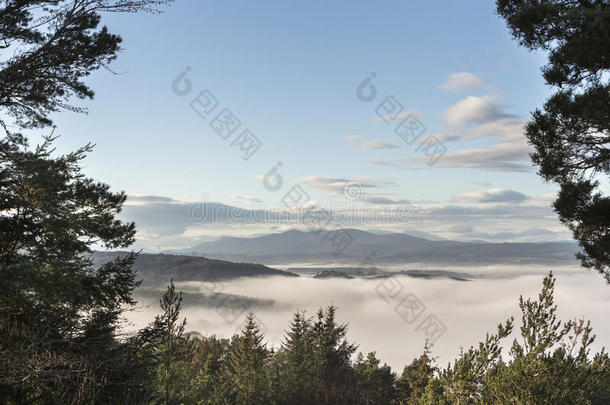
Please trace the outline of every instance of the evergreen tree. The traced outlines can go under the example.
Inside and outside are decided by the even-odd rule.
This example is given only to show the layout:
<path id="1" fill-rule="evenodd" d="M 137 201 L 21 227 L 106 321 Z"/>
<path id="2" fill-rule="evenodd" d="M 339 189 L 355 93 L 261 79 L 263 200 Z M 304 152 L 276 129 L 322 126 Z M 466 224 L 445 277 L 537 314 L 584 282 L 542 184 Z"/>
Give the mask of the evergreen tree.
<path id="1" fill-rule="evenodd" d="M 444 370 L 440 374 L 440 383 L 444 388 L 443 401 L 447 401 L 458 404 L 481 403 L 482 389 L 488 372 L 501 361 L 501 341 L 511 333 L 513 325 L 511 319 L 504 324 L 498 324 L 497 334 L 487 334 L 484 342 L 479 343 L 478 347 L 471 346 L 466 352 L 462 351 L 456 360 Z"/>
<path id="2" fill-rule="evenodd" d="M 0 124 L 6 135 L 0 139 L 0 287 L 4 293 L 0 296 L 0 403 L 89 403 L 134 402 L 142 400 L 146 362 L 136 348 L 143 343 L 142 336 L 120 339 L 117 333 L 119 315 L 123 308 L 132 304 L 131 292 L 137 284 L 131 266 L 135 256 L 128 254 L 95 268 L 90 257 L 93 248 L 127 248 L 133 241 L 135 230 L 133 223 L 123 223 L 116 219 L 126 198 L 124 193 L 112 193 L 109 186 L 85 177 L 79 164 L 92 147 L 87 145 L 68 155 L 53 156 L 52 137 L 45 138 L 44 143 L 32 150 L 19 130 L 52 126 L 50 114 L 63 108 L 74 111 L 84 111 L 67 103 L 72 97 L 91 98 L 94 92 L 82 81 L 90 72 L 108 64 L 119 51 L 120 38 L 99 27 L 101 12 L 133 12 L 150 9 L 166 1 L 142 0 L 0 0 L 0 109 L 3 113 Z"/>
<path id="3" fill-rule="evenodd" d="M 433 376 L 436 368 L 433 364 L 434 359 L 431 356 L 431 346 L 426 341 L 423 354 L 408 365 L 404 367 L 403 371 L 400 378 L 396 382 L 400 403 L 410 405 L 419 403 L 419 398 L 421 398 L 429 381 Z"/>
<path id="4" fill-rule="evenodd" d="M 180 315 L 182 299 L 182 293 L 177 293 L 171 279 L 167 289 L 159 303 L 164 313 L 156 317 L 152 327 L 158 337 L 155 347 L 155 358 L 157 363 L 154 387 L 156 394 L 156 401 L 165 405 L 181 403 L 187 378 L 182 369 L 187 366 L 192 350 L 192 344 L 183 336 L 186 323 L 186 319 L 180 320 Z"/>
<path id="5" fill-rule="evenodd" d="M 186 391 L 185 398 L 185 403 L 206 404 L 225 404 L 229 402 L 221 396 L 225 393 L 222 389 L 222 379 L 223 365 L 228 353 L 230 342 L 226 339 L 217 339 L 213 336 L 193 340 L 194 348 L 190 361 L 190 365 L 183 371 L 189 373 L 190 377 L 188 383 L 182 388 Z"/>
<path id="6" fill-rule="evenodd" d="M 233 337 L 230 347 L 225 369 L 223 373 L 223 390 L 229 403 L 237 403 L 247 405 L 260 405 L 267 404 L 269 395 L 266 374 L 266 367 L 269 361 L 270 353 L 263 341 L 263 337 L 253 313 L 248 313 L 244 327 L 239 334 Z"/>
<path id="7" fill-rule="evenodd" d="M 309 396 L 311 389 L 311 385 L 314 375 L 314 360 L 312 355 L 311 322 L 306 316 L 304 311 L 296 311 L 291 322 L 285 338 L 280 349 L 275 357 L 274 364 L 278 369 L 279 379 L 280 402 L 285 404 L 296 403 L 310 403 L 314 400 Z"/>
<path id="8" fill-rule="evenodd" d="M 354 389 L 355 376 L 351 364 L 351 357 L 357 349 L 356 345 L 347 341 L 347 324 L 337 324 L 335 318 L 336 308 L 332 305 L 319 310 L 310 330 L 314 368 L 313 388 L 312 390 L 316 403 L 321 404 L 348 403 L 358 397 Z"/>
<path id="9" fill-rule="evenodd" d="M 504 361 L 501 356 L 501 341 L 509 335 L 512 329 L 512 320 L 498 326 L 498 334 L 487 335 L 485 341 L 461 354 L 456 360 L 436 377 L 430 380 L 421 399 L 422 404 L 529 404 L 606 404 L 610 399 L 610 359 L 604 350 L 591 357 L 589 349 L 594 340 L 590 325 L 584 321 L 562 322 L 557 319 L 553 296 L 554 288 L 554 277 L 550 274 L 543 280 L 543 287 L 537 300 L 524 300 L 521 296 L 519 303 L 522 312 L 521 343 L 516 338 L 509 353 L 509 361 Z"/>
<path id="10" fill-rule="evenodd" d="M 11 116 L 19 128 L 45 127 L 53 124 L 50 113 L 64 109 L 80 112 L 87 110 L 68 104 L 71 98 L 93 98 L 94 92 L 82 80 L 93 71 L 108 66 L 120 50 L 121 37 L 109 32 L 106 27 L 99 27 L 102 12 L 122 12 L 155 11 L 156 6 L 172 1 L 161 0 L 0 0 L 0 34 L 2 57 L 0 64 L 0 110 Z M 0 124 L 8 133 L 11 123 L 0 118 Z"/>
<path id="11" fill-rule="evenodd" d="M 3 293 L 0 297 L 0 369 L 0 390 L 10 397 L 36 397 L 61 395 L 67 385 L 90 381 L 86 369 L 79 365 L 90 351 L 76 349 L 92 339 L 78 341 L 77 336 L 90 336 L 93 326 L 103 329 L 107 338 L 114 329 L 118 314 L 123 306 L 134 304 L 130 294 L 137 284 L 131 267 L 135 255 L 126 255 L 95 268 L 89 255 L 93 245 L 110 248 L 127 247 L 132 243 L 135 231 L 133 223 L 122 223 L 115 218 L 126 198 L 124 193 L 111 193 L 108 186 L 83 176 L 79 165 L 90 145 L 66 156 L 51 157 L 51 139 L 31 151 L 22 135 L 9 135 L 0 142 L 0 283 Z M 105 326 L 99 324 L 103 319 L 110 323 Z"/>
<path id="12" fill-rule="evenodd" d="M 385 364 L 380 367 L 380 361 L 374 352 L 370 352 L 365 359 L 361 352 L 359 354 L 354 365 L 354 369 L 358 384 L 354 387 L 357 391 L 358 399 L 358 403 L 365 404 L 376 404 L 383 405 L 393 403 L 397 397 L 396 389 L 394 385 L 396 377 L 389 366 Z"/>
<path id="13" fill-rule="evenodd" d="M 554 287 L 554 280 L 550 274 L 543 282 L 543 288 L 537 301 L 520 299 L 519 305 L 522 311 L 521 342 L 514 340 L 510 353 L 510 362 L 499 364 L 497 368 L 491 371 L 487 379 L 483 396 L 486 401 L 504 403 L 511 401 L 526 404 L 564 404 L 587 403 L 601 404 L 610 402 L 610 392 L 607 387 L 610 363 L 606 353 L 597 354 L 592 362 L 589 356 L 589 347 L 595 339 L 590 324 L 583 321 L 569 321 L 564 323 L 557 319 L 553 295 Z"/>
<path id="14" fill-rule="evenodd" d="M 562 222 L 567 225 L 584 250 L 579 256 L 585 267 L 596 269 L 610 282 L 610 197 L 601 195 L 599 179 L 608 179 L 610 172 L 610 114 L 610 4 L 607 0 L 584 1 L 541 0 L 497 0 L 497 11 L 505 19 L 510 30 L 520 44 L 530 49 L 540 49 L 549 52 L 549 63 L 542 69 L 546 83 L 556 88 L 556 92 L 546 102 L 543 108 L 535 110 L 532 121 L 526 126 L 526 135 L 536 150 L 531 157 L 539 167 L 539 173 L 548 181 L 552 181 L 560 185 L 561 190 L 554 206 Z"/>

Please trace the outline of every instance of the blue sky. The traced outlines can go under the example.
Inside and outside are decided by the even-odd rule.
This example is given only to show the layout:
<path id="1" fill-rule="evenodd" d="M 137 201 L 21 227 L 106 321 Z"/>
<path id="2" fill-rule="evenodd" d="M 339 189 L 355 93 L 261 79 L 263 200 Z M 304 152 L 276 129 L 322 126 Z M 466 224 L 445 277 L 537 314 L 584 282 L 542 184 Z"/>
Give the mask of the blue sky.
<path id="1" fill-rule="evenodd" d="M 203 198 L 228 205 L 260 203 L 277 208 L 291 185 L 300 184 L 316 203 L 345 199 L 341 192 L 346 183 L 361 185 L 362 205 L 375 206 L 409 203 L 430 211 L 424 221 L 416 224 L 392 223 L 387 229 L 421 231 L 455 239 L 513 240 L 568 239 L 549 206 L 555 188 L 541 181 L 527 159 L 527 146 L 520 129 L 530 112 L 550 94 L 539 73 L 546 56 L 521 49 L 510 36 L 502 20 L 494 12 L 493 1 L 415 1 L 290 1 L 182 1 L 175 3 L 159 15 L 104 15 L 106 25 L 123 37 L 125 50 L 111 67 L 117 75 L 101 69 L 88 80 L 96 92 L 95 100 L 79 103 L 89 108 L 89 115 L 58 114 L 58 151 L 68 151 L 90 140 L 98 145 L 85 162 L 87 174 L 131 195 L 124 218 L 138 220 L 142 245 L 187 246 L 210 235 L 255 233 L 283 229 L 269 224 L 212 227 L 185 222 L 182 208 Z M 401 120 L 381 121 L 375 110 L 385 97 L 392 95 L 427 128 L 421 140 L 433 134 L 447 150 L 431 167 L 416 146 L 404 143 L 393 130 Z M 243 124 L 232 138 L 223 141 L 209 126 L 221 108 L 229 108 Z M 241 130 L 248 128 L 263 144 L 247 161 L 231 143 Z M 214 113 L 202 120 L 191 108 L 190 102 L 206 88 L 220 101 Z M 278 161 L 285 186 L 274 193 L 264 188 L 260 180 Z M 377 98 L 368 104 L 356 98 L 356 87 L 373 71 Z M 192 92 L 180 98 L 171 91 L 172 81 L 188 66 Z M 368 228 L 386 229 L 386 224 Z M 157 200 L 142 196 L 163 196 Z"/>

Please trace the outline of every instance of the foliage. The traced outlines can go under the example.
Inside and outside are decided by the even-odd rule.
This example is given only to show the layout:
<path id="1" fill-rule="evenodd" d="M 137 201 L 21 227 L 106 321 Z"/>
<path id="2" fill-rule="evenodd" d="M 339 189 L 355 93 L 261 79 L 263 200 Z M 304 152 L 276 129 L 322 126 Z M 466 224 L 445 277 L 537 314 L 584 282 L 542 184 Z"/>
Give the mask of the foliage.
<path id="1" fill-rule="evenodd" d="M 92 98 L 95 92 L 82 81 L 93 71 L 108 66 L 120 50 L 121 37 L 110 33 L 106 27 L 99 27 L 102 12 L 123 12 L 154 11 L 156 7 L 169 1 L 161 0 L 0 0 L 0 50 L 4 51 L 0 66 L 0 110 L 12 117 L 20 128 L 44 127 L 54 125 L 49 114 L 64 109 L 79 112 L 87 112 L 82 108 L 69 104 L 71 98 Z M 0 118 L 0 124 L 7 130 L 10 123 Z"/>
<path id="2" fill-rule="evenodd" d="M 407 404 L 417 404 L 422 396 L 429 382 L 437 369 L 434 365 L 434 360 L 431 356 L 431 346 L 426 342 L 423 353 L 419 358 L 415 359 L 409 365 L 405 366 L 401 376 L 396 382 L 396 386 L 402 403 Z"/>
<path id="3" fill-rule="evenodd" d="M 51 137 L 32 151 L 21 135 L 8 135 L 0 144 L 0 286 L 3 291 L 0 301 L 0 353 L 2 357 L 1 388 L 17 396 L 27 395 L 33 397 L 62 396 L 65 390 L 83 391 L 82 396 L 97 395 L 99 381 L 108 378 L 109 369 L 101 375 L 96 373 L 107 368 L 124 367 L 123 359 L 117 356 L 116 363 L 95 358 L 98 346 L 116 349 L 123 355 L 128 348 L 114 348 L 111 337 L 116 334 L 117 321 L 123 305 L 133 304 L 131 293 L 137 283 L 130 267 L 134 258 L 133 254 L 122 256 L 99 267 L 93 267 L 89 256 L 93 246 L 125 247 L 132 243 L 135 231 L 133 223 L 122 223 L 115 218 L 126 198 L 124 193 L 112 193 L 107 185 L 93 181 L 82 174 L 79 164 L 90 147 L 85 147 L 67 155 L 52 158 Z"/>
<path id="4" fill-rule="evenodd" d="M 514 340 L 507 361 L 501 357 L 502 343 L 514 330 L 511 318 L 476 346 L 470 347 L 444 369 L 435 367 L 428 344 L 421 356 L 405 367 L 399 378 L 372 353 L 353 358 L 358 346 L 347 340 L 347 325 L 337 323 L 335 306 L 320 309 L 313 319 L 297 311 L 279 349 L 269 348 L 253 314 L 249 314 L 243 328 L 229 340 L 212 337 L 192 338 L 185 333 L 186 320 L 180 320 L 182 297 L 171 281 L 161 300 L 162 313 L 147 327 L 128 335 L 121 334 L 121 313 L 133 304 L 132 291 L 138 284 L 133 267 L 135 253 L 122 254 L 99 266 L 91 258 L 94 248 L 125 249 L 133 243 L 136 226 L 116 219 L 127 196 L 85 176 L 80 165 L 91 144 L 66 155 L 54 156 L 52 136 L 32 150 L 23 134 L 11 130 L 52 126 L 51 114 L 63 108 L 83 111 L 68 104 L 69 99 L 93 97 L 93 91 L 82 81 L 88 74 L 115 59 L 121 39 L 99 25 L 102 12 L 130 12 L 152 10 L 164 0 L 0 0 L 0 48 L 7 55 L 0 63 L 0 109 L 14 121 L 0 120 L 6 134 L 0 141 L 0 311 L 0 404 L 329 404 L 606 404 L 610 402 L 610 360 L 605 351 L 589 353 L 594 337 L 588 321 L 560 322 L 553 299 L 554 277 L 546 277 L 537 301 L 519 299 L 522 314 L 521 341 Z M 585 248 L 584 263 L 608 274 L 608 199 L 596 192 L 597 183 L 586 175 L 608 173 L 608 84 L 603 82 L 608 69 L 608 7 L 605 1 L 498 1 L 498 9 L 525 46 L 550 50 L 550 63 L 544 70 L 546 80 L 560 89 L 528 127 L 529 140 L 538 148 L 534 158 L 544 176 L 563 186 L 555 207 Z"/>
<path id="5" fill-rule="evenodd" d="M 510 30 L 520 44 L 530 49 L 540 49 L 548 52 L 549 63 L 543 68 L 543 76 L 548 84 L 555 87 L 556 91 L 546 102 L 542 109 L 536 109 L 526 128 L 526 134 L 535 151 L 532 156 L 541 176 L 560 185 L 561 189 L 554 206 L 562 222 L 571 230 L 584 250 L 579 256 L 584 266 L 599 271 L 610 283 L 610 197 L 601 194 L 599 180 L 610 176 L 610 117 L 608 113 L 610 106 L 610 2 L 603 0 L 593 1 L 533 0 L 497 0 L 497 11 L 505 19 Z"/>
<path id="6" fill-rule="evenodd" d="M 558 321 L 553 298 L 554 279 L 551 273 L 544 279 L 542 291 L 536 301 L 520 299 L 519 304 L 522 312 L 521 341 L 514 339 L 507 362 L 501 358 L 501 341 L 509 336 L 513 325 L 512 319 L 498 326 L 498 333 L 486 336 L 485 341 L 463 353 L 455 361 L 439 374 L 438 382 L 432 381 L 426 389 L 423 402 L 427 404 L 442 404 L 449 403 L 474 404 L 606 404 L 610 398 L 608 386 L 610 359 L 604 350 L 590 357 L 589 348 L 594 340 L 590 325 L 582 321 Z"/>
<path id="7" fill-rule="evenodd" d="M 486 336 L 482 342 L 465 350 L 446 368 L 438 368 L 427 343 L 422 354 L 405 367 L 399 378 L 373 354 L 354 356 L 356 346 L 346 340 L 347 326 L 335 323 L 335 307 L 320 309 L 314 318 L 309 318 L 302 310 L 295 313 L 280 347 L 275 351 L 267 346 L 253 314 L 249 314 L 243 328 L 229 341 L 213 337 L 185 338 L 176 312 L 168 310 L 162 318 L 175 320 L 155 329 L 169 331 L 182 350 L 173 351 L 168 369 L 172 370 L 170 400 L 159 403 L 212 404 L 517 404 L 606 404 L 610 399 L 610 357 L 603 351 L 591 355 L 590 347 L 594 340 L 590 325 L 582 320 L 563 322 L 557 318 L 557 308 L 554 302 L 554 277 L 550 274 L 544 279 L 541 292 L 536 300 L 520 298 L 519 305 L 522 313 L 519 338 L 514 340 L 505 360 L 502 356 L 503 344 L 514 330 L 512 319 L 498 325 L 497 332 Z M 159 392 L 164 392 L 164 380 L 157 378 L 151 387 Z M 157 373 L 167 369 L 161 360 L 157 365 Z M 169 293 L 175 295 L 170 285 Z M 156 346 L 157 353 L 164 352 Z"/>
<path id="8" fill-rule="evenodd" d="M 54 156 L 51 135 L 40 145 L 32 149 L 19 130 L 52 126 L 50 114 L 61 109 L 85 111 L 68 103 L 72 97 L 91 98 L 94 92 L 82 81 L 86 76 L 113 60 L 119 50 L 120 38 L 99 25 L 102 12 L 133 12 L 152 9 L 165 1 L 139 0 L 0 0 L 0 109 L 3 114 L 0 123 L 6 135 L 0 139 L 0 283 L 3 293 L 0 299 L 0 403 L 98 403 L 141 402 L 149 395 L 144 387 L 149 378 L 151 359 L 147 351 L 149 335 L 120 336 L 120 315 L 124 307 L 134 303 L 131 294 L 137 284 L 132 267 L 135 255 L 129 252 L 99 266 L 94 266 L 91 256 L 94 248 L 126 248 L 134 241 L 134 223 L 123 223 L 116 218 L 126 198 L 125 194 L 111 192 L 109 186 L 86 177 L 82 172 L 81 161 L 92 148 L 89 144 L 67 155 Z"/>
<path id="9" fill-rule="evenodd" d="M 393 403 L 397 398 L 397 385 L 396 376 L 388 365 L 385 364 L 380 367 L 380 361 L 374 352 L 370 352 L 365 359 L 360 352 L 353 367 L 355 372 L 357 384 L 356 389 L 358 392 L 359 397 L 356 402 L 368 404 L 386 404 Z M 408 385 L 411 381 L 405 378 L 405 381 Z"/>

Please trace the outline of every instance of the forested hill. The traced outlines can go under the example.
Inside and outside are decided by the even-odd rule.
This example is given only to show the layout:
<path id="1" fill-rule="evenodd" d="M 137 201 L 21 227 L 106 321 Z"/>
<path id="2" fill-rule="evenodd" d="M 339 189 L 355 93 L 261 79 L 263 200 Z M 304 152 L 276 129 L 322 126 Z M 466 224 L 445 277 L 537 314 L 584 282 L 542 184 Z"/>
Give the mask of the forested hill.
<path id="1" fill-rule="evenodd" d="M 298 277 L 296 274 L 268 267 L 263 265 L 250 263 L 236 263 L 220 260 L 208 259 L 204 257 L 166 254 L 143 254 L 138 255 L 133 267 L 137 272 L 137 277 L 145 283 L 165 283 L 171 278 L 175 281 L 206 281 L 227 280 L 242 277 L 252 277 L 275 276 Z M 120 255 L 126 255 L 126 252 L 95 252 L 93 256 L 94 263 L 98 265 L 112 260 Z"/>

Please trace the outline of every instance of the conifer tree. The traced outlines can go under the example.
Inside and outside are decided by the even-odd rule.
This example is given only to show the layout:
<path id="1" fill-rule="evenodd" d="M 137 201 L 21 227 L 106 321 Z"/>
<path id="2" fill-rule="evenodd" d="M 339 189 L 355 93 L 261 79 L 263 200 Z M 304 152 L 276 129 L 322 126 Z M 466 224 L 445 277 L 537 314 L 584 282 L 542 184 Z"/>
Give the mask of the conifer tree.
<path id="1" fill-rule="evenodd" d="M 543 280 L 543 287 L 537 300 L 519 298 L 519 305 L 522 312 L 521 338 L 514 340 L 507 362 L 501 356 L 501 341 L 510 335 L 512 328 L 512 319 L 498 326 L 498 332 L 492 335 L 488 334 L 484 342 L 461 353 L 459 357 L 436 377 L 430 380 L 421 400 L 422 404 L 506 404 L 606 404 L 610 399 L 610 359 L 604 350 L 591 356 L 589 349 L 594 340 L 590 324 L 583 321 L 563 322 L 557 319 L 557 308 L 554 302 L 554 277 L 550 274 Z"/>
<path id="2" fill-rule="evenodd" d="M 290 324 L 284 340 L 280 349 L 276 355 L 275 364 L 278 368 L 281 401 L 286 404 L 293 403 L 300 401 L 308 403 L 307 400 L 314 375 L 314 362 L 312 349 L 311 322 L 306 316 L 304 311 L 296 311 Z"/>
<path id="3" fill-rule="evenodd" d="M 559 195 L 554 203 L 554 207 L 561 220 L 571 231 L 584 250 L 579 256 L 584 266 L 599 271 L 610 282 L 610 197 L 602 194 L 602 185 L 610 175 L 610 87 L 610 3 L 606 0 L 569 1 L 559 0 L 496 0 L 497 11 L 505 20 L 514 37 L 527 49 L 548 51 L 548 64 L 542 69 L 544 78 L 547 84 L 554 87 L 555 93 L 547 100 L 542 109 L 535 110 L 531 120 L 526 127 L 526 136 L 535 149 L 531 159 L 539 168 L 539 173 L 545 180 L 554 182 L 561 187 Z"/>
<path id="4" fill-rule="evenodd" d="M 0 51 L 2 58 L 0 64 L 0 110 L 4 115 L 0 120 L 0 126 L 9 133 L 16 133 L 10 129 L 13 123 L 19 128 L 41 128 L 54 125 L 50 113 L 62 110 L 85 112 L 85 108 L 69 104 L 75 98 L 93 98 L 94 92 L 83 80 L 93 71 L 106 66 L 117 57 L 121 41 L 120 36 L 110 33 L 106 27 L 99 27 L 102 13 L 157 11 L 157 6 L 168 3 L 172 0 L 0 0 Z M 7 120 L 5 116 L 11 116 L 13 122 Z"/>
<path id="5" fill-rule="evenodd" d="M 370 352 L 365 359 L 360 352 L 353 367 L 356 375 L 357 385 L 353 388 L 357 391 L 358 403 L 367 404 L 377 404 L 381 405 L 393 403 L 397 398 L 397 393 L 394 385 L 396 377 L 387 363 L 380 367 L 380 361 L 376 356 L 375 352 Z"/>
<path id="6" fill-rule="evenodd" d="M 192 344 L 183 336 L 186 323 L 186 319 L 180 320 L 180 313 L 182 305 L 182 292 L 176 292 L 174 282 L 170 280 L 168 287 L 160 301 L 160 306 L 164 313 L 156 317 L 152 326 L 157 336 L 155 347 L 156 371 L 156 380 L 154 384 L 156 392 L 156 397 L 159 402 L 165 405 L 180 403 L 185 393 L 184 386 L 186 382 L 186 375 L 181 368 L 188 366 L 188 360 L 192 352 Z"/>
<path id="7" fill-rule="evenodd" d="M 424 352 L 420 357 L 413 360 L 410 364 L 405 366 L 400 378 L 396 381 L 396 385 L 401 403 L 410 405 L 418 403 L 424 392 L 429 381 L 433 376 L 436 368 L 433 364 L 434 360 L 431 356 L 431 347 L 427 341 L 424 347 Z"/>
<path id="8" fill-rule="evenodd" d="M 91 335 L 93 321 L 98 329 L 102 319 L 110 323 L 101 329 L 112 330 L 122 306 L 133 304 L 131 293 L 137 283 L 131 267 L 135 256 L 127 254 L 95 268 L 90 257 L 92 245 L 111 248 L 126 247 L 132 243 L 135 231 L 133 223 L 123 223 L 115 218 L 126 198 L 124 193 L 111 193 L 108 186 L 85 177 L 81 172 L 80 163 L 90 149 L 89 145 L 65 156 L 52 157 L 52 138 L 33 150 L 22 136 L 10 135 L 0 141 L 0 287 L 3 291 L 0 301 L 0 363 L 6 367 L 0 374 L 0 383 L 7 392 L 21 392 L 24 388 L 31 395 L 53 395 L 70 381 L 85 381 L 78 371 L 87 372 L 78 364 L 89 351 L 70 352 L 79 345 L 73 339 L 82 334 Z"/>
<path id="9" fill-rule="evenodd" d="M 483 397 L 486 401 L 503 402 L 511 400 L 526 404 L 607 403 L 610 399 L 610 393 L 607 387 L 610 362 L 608 356 L 603 352 L 596 355 L 592 361 L 589 356 L 589 348 L 595 339 L 590 323 L 582 320 L 563 322 L 557 319 L 557 307 L 554 303 L 554 289 L 555 281 L 551 274 L 544 279 L 542 289 L 537 301 L 520 299 L 519 305 L 522 312 L 521 341 L 515 339 L 510 351 L 510 360 L 506 363 L 501 363 L 487 376 Z"/>
<path id="10" fill-rule="evenodd" d="M 358 395 L 353 388 L 355 378 L 351 363 L 351 357 L 355 352 L 358 346 L 347 341 L 347 324 L 337 324 L 335 318 L 336 308 L 332 305 L 319 310 L 310 330 L 314 365 L 314 385 L 313 392 L 317 403 L 325 404 L 329 403 L 348 402 Z"/>
<path id="11" fill-rule="evenodd" d="M 152 9 L 167 1 L 145 0 L 0 0 L 0 127 L 4 133 L 0 140 L 0 286 L 3 292 L 0 298 L 0 403 L 111 403 L 140 401 L 147 371 L 136 349 L 143 336 L 119 340 L 117 329 L 120 311 L 133 303 L 131 293 L 137 284 L 131 266 L 135 256 L 129 253 L 97 267 L 91 259 L 92 248 L 126 248 L 132 244 L 135 232 L 134 224 L 121 222 L 116 218 L 126 198 L 125 193 L 112 193 L 109 186 L 84 176 L 80 163 L 92 148 L 90 144 L 66 155 L 54 156 L 53 136 L 46 137 L 41 145 L 31 148 L 21 130 L 53 126 L 51 114 L 62 109 L 84 111 L 81 107 L 70 105 L 72 98 L 92 98 L 94 93 L 83 81 L 90 73 L 112 61 L 120 49 L 120 37 L 99 26 L 102 12 L 133 12 Z"/>
<path id="12" fill-rule="evenodd" d="M 247 405 L 260 405 L 267 404 L 268 398 L 266 367 L 269 361 L 270 353 L 263 341 L 263 337 L 260 328 L 255 319 L 254 314 L 250 312 L 242 329 L 238 335 L 234 336 L 231 342 L 226 366 L 223 374 L 223 389 L 230 403 L 237 403 Z"/>

